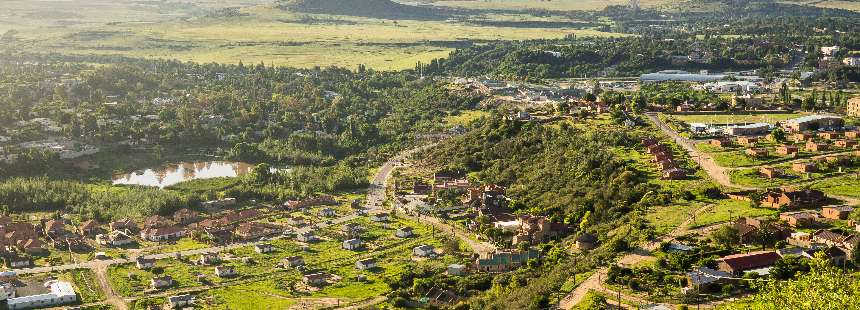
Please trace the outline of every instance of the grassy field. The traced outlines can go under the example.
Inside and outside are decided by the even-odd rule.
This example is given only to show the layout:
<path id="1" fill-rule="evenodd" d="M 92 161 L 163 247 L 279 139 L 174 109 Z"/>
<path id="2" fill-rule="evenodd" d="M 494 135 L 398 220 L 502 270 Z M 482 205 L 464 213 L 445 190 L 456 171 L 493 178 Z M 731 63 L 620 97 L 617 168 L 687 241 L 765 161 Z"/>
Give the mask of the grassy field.
<path id="1" fill-rule="evenodd" d="M 189 61 L 231 63 L 261 63 L 302 67 L 327 66 L 331 65 L 351 67 L 363 64 L 376 69 L 395 69 L 412 68 L 418 62 L 446 56 L 456 46 L 466 41 L 497 40 L 517 40 L 539 38 L 560 38 L 568 34 L 604 36 L 613 34 L 587 29 L 508 27 L 482 26 L 465 22 L 400 20 L 396 21 L 356 17 L 291 13 L 261 1 L 244 0 L 214 1 L 200 5 L 185 5 L 161 3 L 139 4 L 101 0 L 86 2 L 49 1 L 32 1 L 14 0 L 3 3 L 10 11 L 0 13 L 0 33 L 16 29 L 16 41 L 7 45 L 22 50 L 85 55 L 117 55 L 152 58 L 172 58 Z M 521 18 L 540 19 L 545 17 L 519 17 L 503 14 L 487 13 L 479 17 L 484 20 Z M 217 14 L 216 9 L 230 6 L 242 7 L 233 14 Z M 61 14 L 57 12 L 82 12 L 75 14 Z"/>
<path id="2" fill-rule="evenodd" d="M 482 117 L 490 115 L 488 112 L 479 110 L 469 110 L 467 111 L 463 111 L 456 115 L 450 115 L 444 118 L 445 126 L 453 126 L 457 125 L 468 126 L 473 122 Z"/>
<path id="3" fill-rule="evenodd" d="M 816 182 L 810 187 L 820 190 L 828 194 L 858 198 L 860 198 L 860 177 L 855 173 L 853 174 L 847 175 L 840 177 L 828 179 Z"/>
<path id="4" fill-rule="evenodd" d="M 811 5 L 816 7 L 829 8 L 843 9 L 856 11 L 860 11 L 860 1 L 844 0 L 822 0 L 824 1 L 816 0 L 811 1 L 805 0 L 799 1 L 780 1 L 780 2 Z"/>
<path id="5" fill-rule="evenodd" d="M 595 0 L 558 0 L 548 1 L 526 0 L 484 0 L 480 1 L 472 0 L 401 0 L 397 2 L 406 4 L 410 3 L 431 4 L 429 5 L 474 9 L 497 10 L 524 10 L 522 9 L 537 10 L 566 11 L 577 10 L 601 10 L 611 5 L 627 5 L 630 1 L 622 0 L 611 0 L 607 1 Z M 671 2 L 667 0 L 644 0 L 639 2 L 641 7 L 651 7 Z"/>
<path id="6" fill-rule="evenodd" d="M 776 123 L 774 122 L 800 117 L 806 115 L 801 113 L 784 113 L 782 114 L 761 114 L 711 115 L 671 115 L 677 119 L 689 123 L 721 124 L 732 123 Z"/>
<path id="7" fill-rule="evenodd" d="M 703 213 L 698 216 L 693 227 L 701 227 L 724 222 L 741 217 L 754 217 L 774 215 L 779 213 L 778 209 L 756 208 L 751 207 L 749 202 L 744 201 L 723 199 L 716 201 L 714 206 L 710 210 Z"/>

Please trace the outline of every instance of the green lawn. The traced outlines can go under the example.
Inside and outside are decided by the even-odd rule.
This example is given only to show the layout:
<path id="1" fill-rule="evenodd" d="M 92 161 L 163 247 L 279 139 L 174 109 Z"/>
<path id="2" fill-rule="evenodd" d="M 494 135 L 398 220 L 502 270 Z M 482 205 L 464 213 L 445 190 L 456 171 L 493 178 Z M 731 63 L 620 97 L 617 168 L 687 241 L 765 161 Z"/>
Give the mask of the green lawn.
<path id="1" fill-rule="evenodd" d="M 755 217 L 773 215 L 780 213 L 777 209 L 757 208 L 751 207 L 749 202 L 736 200 L 723 199 L 715 202 L 715 205 L 710 210 L 700 214 L 697 218 L 695 223 L 693 226 L 697 227 L 706 226 L 727 221 L 741 217 Z"/>
<path id="2" fill-rule="evenodd" d="M 461 111 L 459 114 L 446 116 L 444 119 L 446 126 L 451 126 L 458 125 L 467 126 L 476 120 L 482 117 L 489 115 L 489 113 L 485 111 L 477 110 L 467 110 L 465 111 Z"/>
<path id="3" fill-rule="evenodd" d="M 858 198 L 860 198 L 860 179 L 856 173 L 852 174 L 816 182 L 810 187 L 823 191 L 828 194 Z"/>
<path id="4" fill-rule="evenodd" d="M 682 203 L 672 205 L 655 207 L 649 210 L 645 216 L 645 219 L 654 226 L 657 235 L 662 235 L 668 233 L 677 227 L 690 217 L 690 215 L 702 205 L 701 203 Z"/>

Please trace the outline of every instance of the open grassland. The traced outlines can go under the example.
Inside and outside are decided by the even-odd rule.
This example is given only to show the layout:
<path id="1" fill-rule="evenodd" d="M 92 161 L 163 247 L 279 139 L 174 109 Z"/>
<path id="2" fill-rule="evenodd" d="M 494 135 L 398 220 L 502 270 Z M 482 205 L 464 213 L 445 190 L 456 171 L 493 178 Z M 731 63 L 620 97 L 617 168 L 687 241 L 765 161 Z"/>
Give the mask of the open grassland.
<path id="1" fill-rule="evenodd" d="M 444 121 L 447 126 L 453 126 L 457 125 L 468 126 L 473 122 L 481 118 L 489 115 L 489 113 L 485 111 L 477 110 L 467 110 L 463 111 L 456 115 L 450 115 L 445 117 Z"/>
<path id="2" fill-rule="evenodd" d="M 828 194 L 851 197 L 856 198 L 860 198 L 860 172 L 848 174 L 841 177 L 828 179 L 816 182 L 810 187 L 820 190 Z"/>
<path id="3" fill-rule="evenodd" d="M 689 123 L 721 124 L 748 123 L 773 123 L 803 116 L 806 114 L 798 113 L 774 113 L 770 114 L 730 114 L 708 115 L 685 115 L 677 114 L 671 116 L 677 119 Z"/>
<path id="4" fill-rule="evenodd" d="M 400 3 L 409 4 L 426 4 L 440 6 L 473 9 L 496 10 L 540 10 L 561 11 L 584 10 L 601 10 L 611 5 L 626 5 L 630 2 L 626 0 L 610 0 L 606 1 L 596 0 L 557 0 L 549 1 L 527 0 L 401 0 Z M 652 7 L 672 2 L 671 0 L 644 0 L 639 2 L 641 7 Z"/>
<path id="5" fill-rule="evenodd" d="M 467 21 L 445 21 L 389 20 L 358 17 L 292 13 L 277 8 L 273 5 L 255 5 L 253 1 L 226 1 L 242 7 L 229 14 L 216 14 L 213 8 L 155 5 L 113 4 L 97 1 L 73 7 L 63 1 L 56 7 L 28 1 L 14 1 L 6 7 L 12 8 L 11 12 L 0 13 L 0 33 L 15 29 L 14 42 L 0 43 L 22 51 L 56 52 L 75 55 L 117 55 L 133 57 L 177 59 L 186 61 L 253 64 L 260 63 L 298 67 L 331 66 L 355 67 L 360 64 L 380 70 L 412 68 L 417 63 L 447 56 L 455 47 L 472 42 L 495 40 L 519 40 L 539 38 L 560 38 L 572 33 L 581 36 L 600 36 L 617 35 L 589 29 L 491 26 L 474 24 Z M 513 14 L 488 14 L 480 15 L 480 20 L 560 20 L 558 16 L 552 18 Z M 67 15 L 58 14 L 64 7 L 67 11 L 84 13 Z M 175 13 L 163 14 L 164 10 Z"/>
<path id="6" fill-rule="evenodd" d="M 750 206 L 750 202 L 735 200 L 724 199 L 715 201 L 714 207 L 698 215 L 692 226 L 697 227 L 707 226 L 728 221 L 742 217 L 757 217 L 774 215 L 779 213 L 779 209 L 758 208 Z"/>
<path id="7" fill-rule="evenodd" d="M 852 0 L 811 0 L 813 1 L 805 0 L 799 1 L 779 1 L 785 3 L 802 4 L 809 5 L 824 8 L 828 8 L 843 9 L 855 11 L 860 11 L 860 1 Z"/>

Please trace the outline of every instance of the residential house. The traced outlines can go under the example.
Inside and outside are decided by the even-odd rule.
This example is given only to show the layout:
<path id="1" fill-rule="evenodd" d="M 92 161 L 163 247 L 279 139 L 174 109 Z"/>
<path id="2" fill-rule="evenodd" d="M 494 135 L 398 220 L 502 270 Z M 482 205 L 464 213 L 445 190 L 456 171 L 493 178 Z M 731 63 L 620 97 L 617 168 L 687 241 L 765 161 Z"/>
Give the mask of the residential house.
<path id="1" fill-rule="evenodd" d="M 328 275 L 324 273 L 311 273 L 313 274 L 308 274 L 303 276 L 303 282 L 307 285 L 313 286 L 317 286 L 325 284 L 328 277 Z"/>
<path id="2" fill-rule="evenodd" d="M 362 245 L 362 244 L 361 240 L 357 239 L 349 239 L 342 242 L 342 248 L 348 250 L 355 250 L 359 249 Z"/>
<path id="3" fill-rule="evenodd" d="M 732 280 L 733 276 L 727 272 L 716 270 L 706 267 L 696 267 L 691 271 L 686 273 L 686 276 L 689 286 L 706 291 L 714 287 L 721 287 L 734 281 Z"/>
<path id="4" fill-rule="evenodd" d="M 378 265 L 376 259 L 372 258 L 368 258 L 366 259 L 360 260 L 355 263 L 356 268 L 359 270 L 365 270 L 374 268 Z"/>
<path id="5" fill-rule="evenodd" d="M 420 245 L 413 248 L 413 255 L 420 257 L 428 257 L 435 256 L 435 250 L 433 246 L 428 245 L 424 244 L 425 245 Z"/>
<path id="6" fill-rule="evenodd" d="M 486 272 L 503 272 L 515 269 L 527 263 L 528 259 L 535 259 L 539 258 L 539 252 L 535 249 L 530 249 L 526 251 L 506 251 L 493 253 L 487 256 L 476 259 L 475 266 L 475 270 Z"/>
<path id="7" fill-rule="evenodd" d="M 797 208 L 808 208 L 816 206 L 822 203 L 827 199 L 823 192 L 811 189 L 797 190 L 769 189 L 763 196 L 761 203 L 762 206 L 776 208 L 785 207 L 790 209 Z"/>
<path id="8" fill-rule="evenodd" d="M 96 236 L 96 240 L 98 244 L 105 246 L 122 246 L 136 242 L 124 232 L 120 230 L 114 230 L 107 234 L 100 234 Z"/>
<path id="9" fill-rule="evenodd" d="M 173 221 L 180 224 L 185 225 L 196 222 L 200 220 L 199 213 L 195 211 L 191 210 L 187 208 L 182 208 L 173 213 Z"/>
<path id="10" fill-rule="evenodd" d="M 522 242 L 526 242 L 530 244 L 537 244 L 545 241 L 546 240 L 556 238 L 568 234 L 570 231 L 570 227 L 561 222 L 554 222 L 542 216 L 521 215 L 516 219 L 519 225 L 512 239 L 512 244 L 518 244 Z"/>
<path id="11" fill-rule="evenodd" d="M 788 145 L 782 144 L 784 145 L 777 146 L 776 150 L 777 154 L 784 155 L 798 154 L 798 147 L 794 145 Z"/>
<path id="12" fill-rule="evenodd" d="M 851 237 L 850 235 L 848 236 L 842 234 L 827 230 L 822 230 L 815 231 L 812 235 L 812 240 L 813 242 L 825 244 L 829 246 L 842 246 L 847 239 Z"/>
<path id="13" fill-rule="evenodd" d="M 810 259 L 816 258 L 815 257 L 818 252 L 824 253 L 824 257 L 828 259 L 833 266 L 843 266 L 849 257 L 848 252 L 844 249 L 837 246 L 832 246 L 828 247 L 821 247 L 810 249 L 804 250 L 800 256 Z"/>
<path id="14" fill-rule="evenodd" d="M 815 214 L 808 212 L 792 212 L 788 213 L 783 213 L 779 215 L 780 220 L 784 221 L 790 226 L 796 228 L 803 227 L 807 227 L 812 225 L 816 222 L 817 218 Z"/>
<path id="15" fill-rule="evenodd" d="M 447 269 L 446 273 L 449 275 L 462 276 L 466 275 L 467 271 L 467 267 L 465 265 L 457 264 L 452 264 L 447 267 Z"/>
<path id="16" fill-rule="evenodd" d="M 668 150 L 666 146 L 662 144 L 654 144 L 646 146 L 647 151 L 646 149 L 647 154 L 651 154 L 652 155 L 660 153 L 667 153 Z"/>
<path id="17" fill-rule="evenodd" d="M 348 223 L 341 226 L 341 230 L 345 235 L 350 236 L 355 236 L 359 234 L 363 229 L 359 224 L 355 223 Z"/>
<path id="18" fill-rule="evenodd" d="M 295 268 L 306 265 L 305 264 L 302 256 L 289 256 L 291 257 L 284 258 L 282 261 L 282 265 L 287 268 Z"/>
<path id="19" fill-rule="evenodd" d="M 182 308 L 193 305 L 195 301 L 196 297 L 190 294 L 181 295 L 171 296 L 168 297 L 168 303 L 171 308 L 175 309 Z"/>
<path id="20" fill-rule="evenodd" d="M 239 225 L 235 231 L 235 235 L 243 240 L 247 240 L 256 239 L 273 233 L 274 232 L 264 225 L 260 223 L 252 222 L 246 222 Z"/>
<path id="21" fill-rule="evenodd" d="M 829 140 L 833 140 L 837 139 L 841 137 L 841 134 L 837 132 L 820 132 L 819 134 L 818 132 L 818 137 L 824 139 Z"/>
<path id="22" fill-rule="evenodd" d="M 822 208 L 821 212 L 821 216 L 825 218 L 836 220 L 842 220 L 847 219 L 850 214 L 854 210 L 853 207 L 847 206 L 827 206 Z"/>
<path id="23" fill-rule="evenodd" d="M 407 238 L 412 236 L 413 234 L 413 228 L 408 226 L 403 226 L 405 227 L 401 227 L 396 230 L 395 231 L 395 236 L 402 238 Z"/>
<path id="24" fill-rule="evenodd" d="M 236 198 L 229 197 L 222 199 L 218 200 L 208 201 L 202 203 L 203 207 L 210 208 L 220 208 L 228 206 L 235 205 L 237 202 Z"/>
<path id="25" fill-rule="evenodd" d="M 140 236 L 142 239 L 151 241 L 158 242 L 181 238 L 187 234 L 186 229 L 180 226 L 165 226 L 167 227 L 148 228 L 141 231 Z"/>
<path id="26" fill-rule="evenodd" d="M 842 148 L 853 148 L 857 147 L 858 143 L 856 140 L 851 140 L 841 139 L 843 140 L 838 140 L 833 144 L 836 146 Z"/>
<path id="27" fill-rule="evenodd" d="M 167 227 L 172 225 L 171 221 L 165 217 L 158 215 L 155 215 L 145 218 L 142 227 L 144 230 L 152 228 L 160 228 Z"/>
<path id="28" fill-rule="evenodd" d="M 844 134 L 845 138 L 850 139 L 856 139 L 860 138 L 860 130 L 852 130 L 848 131 L 845 131 Z M 860 98 L 857 99 L 859 100 L 856 100 L 858 104 L 858 111 L 860 111 Z M 860 116 L 860 112 L 858 112 L 858 116 Z"/>
<path id="29" fill-rule="evenodd" d="M 809 115 L 794 119 L 788 120 L 783 123 L 783 126 L 790 132 L 799 132 L 813 130 L 833 130 L 841 128 L 844 124 L 844 120 L 840 116 L 824 115 Z"/>
<path id="30" fill-rule="evenodd" d="M 334 209 L 330 208 L 324 208 L 320 210 L 320 216 L 327 217 L 332 217 L 336 216 L 336 213 Z"/>
<path id="31" fill-rule="evenodd" d="M 379 213 L 373 214 L 370 216 L 370 220 L 376 222 L 385 222 L 389 220 L 389 213 L 385 212 L 381 212 Z"/>
<path id="32" fill-rule="evenodd" d="M 721 258 L 717 261 L 719 270 L 736 276 L 741 276 L 745 272 L 757 269 L 766 268 L 771 266 L 777 262 L 781 258 L 779 254 L 773 251 L 760 251 L 756 252 L 746 253 L 726 256 Z"/>
<path id="33" fill-rule="evenodd" d="M 218 254 L 219 253 L 203 253 L 205 254 L 201 254 L 199 259 L 198 260 L 198 264 L 203 265 L 212 265 L 220 263 L 221 260 Z"/>
<path id="34" fill-rule="evenodd" d="M 812 141 L 808 141 L 805 145 L 805 150 L 809 152 L 820 152 L 827 151 L 829 146 L 825 143 Z"/>
<path id="35" fill-rule="evenodd" d="M 793 135 L 793 138 L 795 142 L 804 142 L 809 140 L 813 138 L 814 137 L 811 133 L 803 132 L 798 132 Z"/>
<path id="36" fill-rule="evenodd" d="M 759 173 L 766 178 L 771 179 L 779 177 L 781 175 L 781 171 L 773 167 L 767 166 L 766 167 L 762 167 L 759 169 Z"/>
<path id="37" fill-rule="evenodd" d="M 713 146 L 718 147 L 728 147 L 732 145 L 731 140 L 730 140 L 726 138 L 716 138 L 718 139 L 714 139 L 710 140 L 710 144 Z"/>
<path id="38" fill-rule="evenodd" d="M 172 286 L 174 282 L 171 276 L 159 276 L 157 277 L 153 277 L 150 282 L 152 288 L 155 289 L 160 289 Z"/>
<path id="39" fill-rule="evenodd" d="M 97 235 L 100 231 L 98 222 L 94 220 L 88 220 L 81 224 L 81 225 L 78 230 L 81 235 L 88 236 L 93 236 Z"/>
<path id="40" fill-rule="evenodd" d="M 7 267 L 12 268 L 24 268 L 32 266 L 32 261 L 29 257 L 25 256 L 17 255 L 12 255 L 4 257 Z"/>
<path id="41" fill-rule="evenodd" d="M 777 240 L 783 240 L 787 238 L 791 235 L 791 230 L 778 224 L 767 225 L 768 222 L 753 218 L 747 217 L 736 219 L 733 225 L 738 232 L 739 240 L 742 243 L 746 244 L 754 241 L 762 229 L 766 229 L 768 233 L 773 234 Z"/>
<path id="42" fill-rule="evenodd" d="M 28 239 L 23 241 L 18 241 L 18 247 L 25 253 L 32 255 L 40 255 L 46 253 L 47 249 L 45 248 L 44 243 L 37 238 Z"/>
<path id="43" fill-rule="evenodd" d="M 306 223 L 305 222 L 304 218 L 300 217 L 288 217 L 287 220 L 287 222 L 289 225 L 299 227 L 304 225 Z"/>
<path id="44" fill-rule="evenodd" d="M 60 219 L 56 220 L 52 219 L 44 223 L 44 231 L 46 235 L 55 236 L 61 236 L 66 234 L 65 224 L 65 220 Z"/>
<path id="45" fill-rule="evenodd" d="M 297 240 L 303 242 L 313 242 L 317 240 L 317 237 L 311 232 L 303 232 L 297 235 Z"/>
<path id="46" fill-rule="evenodd" d="M 739 145 L 743 145 L 747 146 L 756 144 L 758 142 L 758 138 L 754 137 L 742 136 L 738 137 L 737 138 L 737 142 Z"/>
<path id="47" fill-rule="evenodd" d="M 747 156 L 754 157 L 767 157 L 768 153 L 767 149 L 763 148 L 747 148 L 745 152 Z"/>
<path id="48" fill-rule="evenodd" d="M 3 309 L 15 310 L 22 309 L 28 309 L 57 308 L 61 305 L 73 303 L 78 301 L 78 297 L 72 284 L 66 281 L 50 280 L 41 285 L 48 290 L 43 293 L 32 295 L 7 298 L 5 292 L 3 292 Z"/>
<path id="49" fill-rule="evenodd" d="M 817 166 L 815 163 L 809 162 L 797 162 L 792 164 L 792 170 L 802 173 L 811 173 L 817 171 Z"/>
<path id="50" fill-rule="evenodd" d="M 583 233 L 575 239 L 575 245 L 578 249 L 583 250 L 589 250 L 593 249 L 597 247 L 598 239 L 594 235 L 587 233 Z"/>
<path id="51" fill-rule="evenodd" d="M 235 267 L 231 266 L 216 266 L 215 269 L 215 274 L 219 277 L 225 278 L 228 277 L 233 277 L 237 275 L 238 275 L 238 273 Z"/>
<path id="52" fill-rule="evenodd" d="M 136 223 L 130 219 L 125 218 L 120 220 L 109 223 L 109 227 L 111 231 L 123 231 L 136 232 L 138 229 Z"/>
<path id="53" fill-rule="evenodd" d="M 664 170 L 663 173 L 663 179 L 668 180 L 676 180 L 683 179 L 686 177 L 686 173 L 684 170 L 676 168 L 671 168 L 673 169 Z"/>
<path id="54" fill-rule="evenodd" d="M 154 267 L 156 262 L 156 260 L 154 259 L 146 258 L 143 256 L 138 256 L 135 261 L 138 269 L 149 269 Z"/>
<path id="55" fill-rule="evenodd" d="M 274 248 L 271 244 L 267 243 L 263 243 L 261 244 L 256 244 L 255 247 L 255 252 L 262 254 L 274 252 Z"/>

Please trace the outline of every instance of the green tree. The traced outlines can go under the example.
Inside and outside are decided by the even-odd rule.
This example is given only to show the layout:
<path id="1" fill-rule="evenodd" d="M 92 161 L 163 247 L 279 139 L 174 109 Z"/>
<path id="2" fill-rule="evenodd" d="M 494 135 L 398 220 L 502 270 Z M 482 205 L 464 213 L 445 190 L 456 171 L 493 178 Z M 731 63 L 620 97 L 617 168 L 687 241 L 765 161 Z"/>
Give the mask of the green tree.
<path id="1" fill-rule="evenodd" d="M 789 309 L 860 309 L 860 304 L 856 303 L 860 298 L 860 277 L 856 274 L 844 272 L 830 265 L 821 252 L 810 263 L 810 272 L 799 276 L 796 280 L 754 282 L 754 286 L 759 290 L 758 294 L 746 300 L 742 301 L 744 309 L 776 310 Z M 735 305 L 727 305 L 730 310 Z"/>

